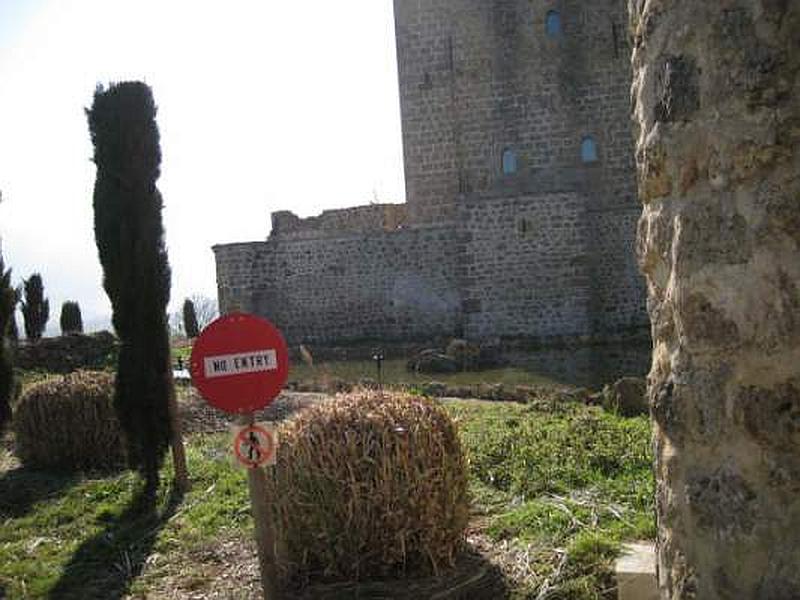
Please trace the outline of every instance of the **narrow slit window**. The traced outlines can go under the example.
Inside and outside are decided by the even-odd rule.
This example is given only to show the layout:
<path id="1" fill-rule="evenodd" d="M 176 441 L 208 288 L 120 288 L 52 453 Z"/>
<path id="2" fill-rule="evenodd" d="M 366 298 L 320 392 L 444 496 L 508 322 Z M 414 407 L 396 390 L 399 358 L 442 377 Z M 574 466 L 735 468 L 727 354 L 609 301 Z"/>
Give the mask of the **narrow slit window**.
<path id="1" fill-rule="evenodd" d="M 551 37 L 557 37 L 561 35 L 562 27 L 560 13 L 554 10 L 552 10 L 547 13 L 545 22 L 547 35 Z"/>
<path id="2" fill-rule="evenodd" d="M 597 145 L 595 141 L 591 136 L 583 137 L 581 144 L 581 159 L 583 163 L 592 163 L 598 161 Z"/>
<path id="3" fill-rule="evenodd" d="M 516 173 L 518 168 L 517 155 L 513 150 L 509 149 L 505 149 L 502 154 L 502 168 L 503 174 L 508 175 Z"/>

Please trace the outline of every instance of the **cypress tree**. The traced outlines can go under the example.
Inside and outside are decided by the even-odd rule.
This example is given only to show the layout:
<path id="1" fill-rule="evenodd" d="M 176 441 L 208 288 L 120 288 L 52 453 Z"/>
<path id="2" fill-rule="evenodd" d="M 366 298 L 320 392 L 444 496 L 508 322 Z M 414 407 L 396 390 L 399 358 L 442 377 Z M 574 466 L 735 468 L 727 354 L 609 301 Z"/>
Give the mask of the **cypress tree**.
<path id="1" fill-rule="evenodd" d="M 11 285 L 11 270 L 6 271 L 2 256 L 0 254 L 0 433 L 11 419 L 11 408 L 10 403 L 14 388 L 14 377 L 11 354 L 7 338 L 10 325 L 14 318 L 14 313 L 17 300 L 17 292 Z"/>
<path id="2" fill-rule="evenodd" d="M 82 316 L 79 304 L 74 301 L 65 301 L 62 305 L 60 319 L 60 326 L 63 335 L 74 333 L 83 333 L 83 329 Z"/>
<path id="3" fill-rule="evenodd" d="M 49 318 L 49 300 L 44 297 L 44 288 L 40 273 L 34 273 L 28 279 L 23 281 L 23 293 L 22 310 L 24 321 L 24 325 L 26 336 L 29 340 L 37 340 L 41 338 L 45 330 L 46 324 Z"/>
<path id="4" fill-rule="evenodd" d="M 95 236 L 100 260 L 104 273 L 103 285 L 112 305 L 114 326 L 120 341 L 120 345 L 114 402 L 117 414 L 126 435 L 130 465 L 139 469 L 146 482 L 146 491 L 154 493 L 158 485 L 158 475 L 175 424 L 170 422 L 169 396 L 174 393 L 170 368 L 170 353 L 166 312 L 170 291 L 170 274 L 161 217 L 162 197 L 156 185 L 160 172 L 161 156 L 155 104 L 150 88 L 142 82 L 123 82 L 96 88 L 92 107 L 87 112 L 96 168 L 96 179 L 93 198 Z"/>
<path id="5" fill-rule="evenodd" d="M 196 338 L 199 334 L 199 328 L 194 303 L 188 298 L 184 300 L 183 309 L 183 314 L 184 330 L 188 338 Z"/>

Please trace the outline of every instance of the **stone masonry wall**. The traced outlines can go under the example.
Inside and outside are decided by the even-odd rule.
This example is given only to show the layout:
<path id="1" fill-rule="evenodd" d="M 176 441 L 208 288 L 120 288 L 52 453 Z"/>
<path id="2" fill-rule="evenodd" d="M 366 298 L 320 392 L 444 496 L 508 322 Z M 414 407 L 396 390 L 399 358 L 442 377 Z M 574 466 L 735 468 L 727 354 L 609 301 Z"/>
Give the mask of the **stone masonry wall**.
<path id="1" fill-rule="evenodd" d="M 490 198 L 477 197 L 460 205 L 467 235 L 464 282 L 465 334 L 472 339 L 490 336 L 522 336 L 534 334 L 544 337 L 555 335 L 589 335 L 591 327 L 589 309 L 592 283 L 586 254 L 587 230 L 585 198 L 575 193 L 555 193 L 546 195 Z"/>
<path id="2" fill-rule="evenodd" d="M 631 28 L 635 36 L 634 77 L 635 118 L 639 126 L 637 152 L 643 213 L 639 226 L 639 260 L 647 278 L 654 344 L 650 397 L 656 432 L 659 579 L 664 599 L 786 600 L 800 597 L 800 162 L 800 4 L 799 0 L 721 0 L 710 2 L 679 2 L 672 0 L 630 0 Z"/>
<path id="3" fill-rule="evenodd" d="M 396 339 L 427 338 L 438 335 L 453 335 L 458 328 L 460 315 L 459 264 L 464 248 L 452 228 L 429 226 L 423 227 L 328 237 L 285 239 L 271 237 L 266 243 L 215 245 L 220 303 L 223 312 L 234 306 L 266 316 L 276 324 L 291 342 L 372 338 Z"/>
<path id="4" fill-rule="evenodd" d="M 288 211 L 280 211 L 272 213 L 272 223 L 271 236 L 278 238 L 314 238 L 322 236 L 339 236 L 345 233 L 391 231 L 401 228 L 407 223 L 406 204 L 372 204 L 363 206 L 323 211 L 320 216 L 301 218 Z"/>
<path id="5" fill-rule="evenodd" d="M 484 194 L 461 199 L 458 220 L 465 234 L 463 289 L 464 331 L 468 337 L 506 336 L 511 337 L 590 336 L 601 338 L 612 332 L 640 327 L 647 321 L 643 306 L 643 288 L 634 257 L 634 242 L 637 214 L 629 210 L 607 211 L 595 207 L 584 192 L 563 191 L 515 196 Z"/>
<path id="6" fill-rule="evenodd" d="M 585 1 L 579 0 L 422 0 L 395 0 L 397 47 L 407 195 L 410 222 L 439 222 L 455 218 L 458 195 L 507 188 L 561 169 L 579 167 L 595 171 L 592 201 L 596 204 L 624 204 L 635 211 L 635 185 L 632 144 L 628 117 L 630 77 L 624 0 Z M 595 138 L 600 162 L 581 166 L 580 145 L 586 135 Z M 502 174 L 501 157 L 506 148 L 517 153 L 518 172 L 511 176 Z M 545 20 L 549 11 L 558 11 L 562 32 L 548 36 Z"/>
<path id="7" fill-rule="evenodd" d="M 215 246 L 220 305 L 224 311 L 234 307 L 270 317 L 292 341 L 331 341 L 366 338 L 403 339 L 458 335 L 476 339 L 499 336 L 509 337 L 598 336 L 641 323 L 641 286 L 635 273 L 629 273 L 627 286 L 606 289 L 607 282 L 623 280 L 616 271 L 633 260 L 634 219 L 621 220 L 619 214 L 593 210 L 582 192 L 554 192 L 513 196 L 473 195 L 460 202 L 457 223 L 443 226 L 421 225 L 391 230 L 353 231 L 315 230 L 302 224 L 289 234 L 272 234 L 266 242 Z M 611 234 L 620 237 L 622 229 L 631 241 L 629 248 L 619 247 L 615 254 L 599 250 L 594 238 Z"/>
<path id="8" fill-rule="evenodd" d="M 534 314 L 513 314 L 514 307 L 531 306 L 532 289 L 520 291 L 503 283 L 504 274 L 479 279 L 486 289 L 479 293 L 495 297 L 494 315 L 477 316 L 473 292 L 468 290 L 468 330 L 487 332 L 496 324 L 501 330 L 536 335 L 552 329 L 607 331 L 646 323 L 644 284 L 635 261 L 635 224 L 640 212 L 636 197 L 634 154 L 629 115 L 630 67 L 625 0 L 501 0 L 493 3 L 482 0 L 395 0 L 398 61 L 409 223 L 455 221 L 460 226 L 477 213 L 460 211 L 463 204 L 474 207 L 490 198 L 507 198 L 516 207 L 527 197 L 531 216 L 540 213 L 532 198 L 546 192 L 582 194 L 581 239 L 571 254 L 583 256 L 582 276 L 589 291 L 572 299 L 574 273 L 564 272 L 562 303 L 574 316 L 544 323 Z M 541 262 L 550 260 L 528 243 L 529 255 L 490 257 L 484 268 L 514 261 L 521 281 L 533 281 Z M 495 215 L 512 229 L 502 230 L 490 225 L 481 235 L 495 238 L 493 248 L 515 239 L 514 215 Z M 581 142 L 589 136 L 596 142 L 598 161 L 582 162 Z M 518 170 L 510 174 L 502 172 L 502 156 L 505 149 L 515 152 Z M 555 36 L 547 33 L 546 20 L 549 12 L 556 12 L 562 28 Z M 533 223 L 532 231 L 539 231 L 548 221 L 548 204 L 540 224 Z M 502 202 L 490 202 L 492 207 L 503 207 Z M 562 284 L 550 288 L 557 295 Z M 504 301 L 500 289 L 511 294 Z"/>

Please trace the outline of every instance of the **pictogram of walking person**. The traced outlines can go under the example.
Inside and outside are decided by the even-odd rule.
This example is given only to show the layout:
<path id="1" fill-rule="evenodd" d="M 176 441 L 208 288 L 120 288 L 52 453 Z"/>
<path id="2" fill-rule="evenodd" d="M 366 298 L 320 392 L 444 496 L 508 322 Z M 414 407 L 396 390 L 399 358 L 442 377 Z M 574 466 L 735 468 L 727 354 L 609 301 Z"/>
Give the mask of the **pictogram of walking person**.
<path id="1" fill-rule="evenodd" d="M 259 463 L 261 458 L 261 445 L 257 435 L 254 431 L 250 431 L 248 437 L 248 459 L 254 463 Z"/>

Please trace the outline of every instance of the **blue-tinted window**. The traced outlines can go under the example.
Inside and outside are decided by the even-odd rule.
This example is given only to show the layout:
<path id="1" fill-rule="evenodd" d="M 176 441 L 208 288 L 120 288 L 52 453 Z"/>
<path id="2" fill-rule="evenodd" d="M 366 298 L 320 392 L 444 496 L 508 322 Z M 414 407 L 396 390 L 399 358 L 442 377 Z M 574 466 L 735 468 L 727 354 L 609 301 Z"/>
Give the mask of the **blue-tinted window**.
<path id="1" fill-rule="evenodd" d="M 509 149 L 504 149 L 502 156 L 502 169 L 504 174 L 508 175 L 516 173 L 518 168 L 517 159 L 517 155 L 513 150 Z"/>
<path id="2" fill-rule="evenodd" d="M 597 162 L 598 158 L 597 147 L 596 143 L 592 137 L 588 136 L 581 141 L 581 160 L 585 163 Z"/>
<path id="3" fill-rule="evenodd" d="M 552 10 L 547 13 L 546 18 L 546 33 L 551 37 L 556 37 L 560 35 L 562 30 L 560 12 Z"/>

